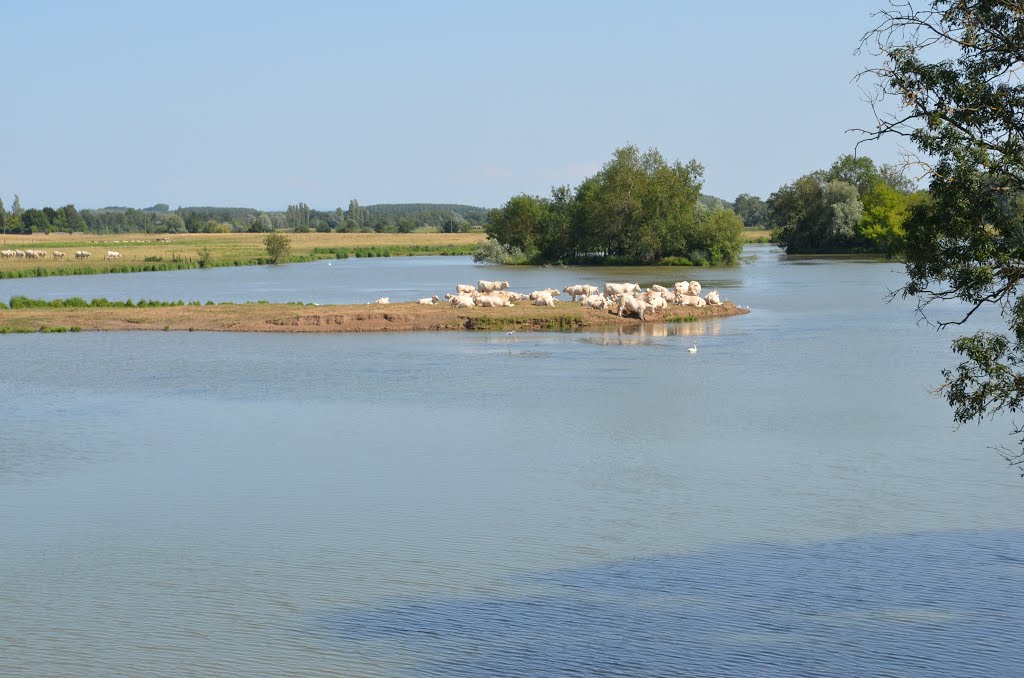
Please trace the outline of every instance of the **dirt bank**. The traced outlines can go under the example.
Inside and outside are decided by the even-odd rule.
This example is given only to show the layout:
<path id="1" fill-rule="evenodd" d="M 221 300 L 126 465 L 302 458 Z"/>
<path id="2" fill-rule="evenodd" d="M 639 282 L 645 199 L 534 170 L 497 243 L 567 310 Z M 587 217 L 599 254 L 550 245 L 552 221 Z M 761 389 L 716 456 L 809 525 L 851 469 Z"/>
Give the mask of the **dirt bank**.
<path id="1" fill-rule="evenodd" d="M 524 305 L 507 308 L 456 309 L 446 304 L 428 306 L 411 303 L 380 305 L 340 305 L 318 306 L 294 304 L 224 304 L 205 306 L 179 306 L 152 308 L 33 308 L 0 310 L 0 331 L 23 332 L 71 330 L 95 331 L 153 330 L 257 332 L 351 332 L 477 330 L 571 330 L 641 323 L 637 318 L 621 318 L 610 312 L 584 308 L 577 304 L 564 302 L 552 308 Z M 647 314 L 647 322 L 687 322 L 745 314 L 750 312 L 727 302 L 721 305 L 701 308 L 677 307 Z"/>

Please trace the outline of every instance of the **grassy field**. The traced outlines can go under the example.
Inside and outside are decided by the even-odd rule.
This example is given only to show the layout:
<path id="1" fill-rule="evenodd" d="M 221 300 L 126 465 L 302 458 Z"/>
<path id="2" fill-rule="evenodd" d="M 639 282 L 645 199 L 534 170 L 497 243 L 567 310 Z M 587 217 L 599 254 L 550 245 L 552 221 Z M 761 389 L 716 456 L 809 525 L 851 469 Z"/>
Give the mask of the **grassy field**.
<path id="1" fill-rule="evenodd" d="M 226 234 L 181 234 L 165 235 L 143 234 L 77 235 L 59 234 L 11 235 L 0 237 L 0 250 L 42 250 L 48 254 L 43 259 L 0 258 L 0 277 L 12 277 L 162 270 L 199 267 L 203 250 L 209 251 L 207 266 L 248 265 L 262 263 L 266 256 L 262 233 L 231 233 Z M 398 256 L 408 254 L 469 254 L 485 237 L 483 233 L 455 233 L 382 234 L 370 233 L 306 233 L 288 235 L 291 242 L 290 262 L 344 256 Z M 90 251 L 89 259 L 75 259 L 75 251 Z M 107 251 L 120 252 L 121 258 L 109 260 L 105 258 Z M 65 252 L 64 259 L 54 259 L 53 251 Z"/>
<path id="2" fill-rule="evenodd" d="M 169 270 L 200 267 L 203 252 L 207 253 L 206 266 L 233 266 L 265 263 L 264 233 L 229 233 L 225 234 L 178 234 L 166 235 L 144 234 L 75 235 L 61 234 L 12 235 L 0 236 L 0 250 L 33 250 L 47 252 L 41 260 L 22 257 L 0 259 L 0 278 Z M 291 242 L 291 252 L 288 261 L 307 261 L 317 259 L 372 256 L 394 256 L 435 254 L 468 255 L 486 238 L 482 232 L 448 234 L 436 233 L 394 234 L 362 233 L 317 233 L 287 234 Z M 746 230 L 743 235 L 747 242 L 768 242 L 769 230 Z M 75 259 L 75 252 L 82 250 L 92 254 L 88 259 Z M 120 258 L 109 260 L 105 258 L 108 251 L 120 252 Z M 65 253 L 62 259 L 53 258 L 54 251 Z"/>
<path id="3" fill-rule="evenodd" d="M 766 229 L 744 229 L 743 233 L 744 241 L 748 243 L 767 243 L 771 242 L 771 231 Z"/>

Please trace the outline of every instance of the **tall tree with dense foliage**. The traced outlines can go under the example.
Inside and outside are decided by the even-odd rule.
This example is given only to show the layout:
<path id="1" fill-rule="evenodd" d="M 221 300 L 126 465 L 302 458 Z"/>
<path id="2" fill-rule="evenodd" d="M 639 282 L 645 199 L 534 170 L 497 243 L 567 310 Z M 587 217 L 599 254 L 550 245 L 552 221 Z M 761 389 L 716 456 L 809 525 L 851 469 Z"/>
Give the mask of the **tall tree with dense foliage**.
<path id="1" fill-rule="evenodd" d="M 264 244 L 270 263 L 277 264 L 289 254 L 291 249 L 291 242 L 289 238 L 282 233 L 269 233 L 264 238 Z"/>
<path id="2" fill-rule="evenodd" d="M 901 293 L 916 299 L 921 316 L 941 327 L 966 324 L 979 309 L 993 306 L 1005 321 L 1006 332 L 981 331 L 953 340 L 952 348 L 963 360 L 956 368 L 944 371 L 945 382 L 939 389 L 952 407 L 957 423 L 981 419 L 999 412 L 1016 413 L 1024 406 L 1024 297 L 1020 286 L 1024 276 L 1024 84 L 1019 75 L 1024 66 L 1024 3 L 1005 0 L 934 0 L 922 9 L 897 4 L 878 13 L 880 24 L 864 38 L 863 46 L 879 56 L 879 65 L 861 74 L 877 85 L 874 107 L 877 124 L 867 131 L 871 139 L 894 135 L 911 141 L 928 160 L 919 164 L 928 179 L 929 199 L 913 207 L 902 226 L 906 232 L 903 248 L 908 280 Z M 1024 466 L 1024 454 L 1019 447 L 1004 452 L 1013 465 Z M 1014 432 L 1024 446 L 1024 426 L 1015 421 Z M 942 304 L 947 300 L 961 301 L 965 306 Z M 893 101 L 895 113 L 884 112 Z"/>
<path id="3" fill-rule="evenodd" d="M 743 222 L 744 226 L 750 228 L 765 228 L 768 223 L 768 210 L 764 201 L 758 197 L 744 193 L 737 196 L 733 204 L 733 209 Z"/>

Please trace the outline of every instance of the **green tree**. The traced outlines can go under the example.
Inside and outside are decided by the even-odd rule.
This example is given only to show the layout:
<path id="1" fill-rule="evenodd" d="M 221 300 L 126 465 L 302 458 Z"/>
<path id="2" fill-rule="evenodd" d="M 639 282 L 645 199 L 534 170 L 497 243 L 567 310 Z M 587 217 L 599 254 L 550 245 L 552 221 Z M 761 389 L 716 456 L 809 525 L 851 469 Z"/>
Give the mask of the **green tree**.
<path id="1" fill-rule="evenodd" d="M 2 199 L 0 199 L 0 229 L 2 229 L 4 235 L 6 235 L 7 223 L 7 215 Z"/>
<path id="2" fill-rule="evenodd" d="M 654 263 L 665 257 L 686 257 L 686 232 L 694 227 L 694 206 L 699 199 L 702 182 L 703 168 L 693 160 L 685 166 L 677 161 L 669 165 L 655 148 L 642 153 L 636 146 L 626 146 L 615 151 L 612 158 L 577 197 L 584 223 L 593 228 L 596 236 L 591 246 L 633 262 Z"/>
<path id="3" fill-rule="evenodd" d="M 838 158 L 824 174 L 825 181 L 841 181 L 856 187 L 858 196 L 866 195 L 882 178 L 871 158 L 865 156 L 843 155 Z"/>
<path id="4" fill-rule="evenodd" d="M 265 213 L 260 213 L 249 220 L 249 232 L 271 232 L 275 229 L 269 216 Z"/>
<path id="5" fill-rule="evenodd" d="M 737 263 L 743 246 L 743 220 L 732 210 L 720 208 L 706 210 L 701 213 L 688 237 L 687 257 L 695 264 L 702 265 L 717 263 Z"/>
<path id="6" fill-rule="evenodd" d="M 869 139 L 891 136 L 911 140 L 929 162 L 920 164 L 928 181 L 929 199 L 913 207 L 903 225 L 906 232 L 903 249 L 908 280 L 900 292 L 916 299 L 920 316 L 940 327 L 966 324 L 982 307 L 993 307 L 1005 322 L 1006 332 L 982 331 L 955 339 L 951 346 L 963 362 L 943 372 L 944 383 L 938 390 L 953 408 L 955 422 L 964 423 L 1002 412 L 1017 413 L 1024 405 L 1024 266 L 1024 147 L 1021 122 L 1024 111 L 1024 84 L 1017 75 L 1024 66 L 1024 8 L 1019 2 L 992 0 L 934 0 L 918 11 L 910 5 L 895 5 L 879 13 L 880 25 L 864 37 L 862 47 L 878 53 L 881 64 L 860 74 L 876 84 L 875 125 L 866 131 Z M 1024 425 L 1013 423 L 1019 446 L 1003 452 L 1012 465 L 1024 466 Z M 968 310 L 948 316 L 939 307 L 944 300 L 959 300 Z M 888 100 L 895 101 L 894 113 L 885 115 Z"/>
<path id="7" fill-rule="evenodd" d="M 22 217 L 23 211 L 18 194 L 15 194 L 10 213 L 6 222 L 7 231 L 13 233 L 18 233 L 22 232 L 21 215 Z"/>
<path id="8" fill-rule="evenodd" d="M 741 219 L 745 227 L 752 228 L 765 228 L 768 222 L 768 210 L 764 201 L 758 197 L 743 193 L 736 197 L 733 208 L 736 213 Z"/>
<path id="9" fill-rule="evenodd" d="M 895 188 L 886 180 L 876 184 L 863 198 L 863 215 L 860 226 L 861 234 L 889 256 L 896 256 L 902 249 L 905 233 L 903 225 L 909 215 L 911 206 L 923 200 L 923 194 L 906 194 Z"/>
<path id="10" fill-rule="evenodd" d="M 21 214 L 21 232 L 28 234 L 31 233 L 47 233 L 50 229 L 51 223 L 47 213 L 42 210 L 34 208 L 30 208 Z"/>
<path id="11" fill-rule="evenodd" d="M 86 230 L 87 226 L 84 220 L 73 204 L 68 204 L 58 209 L 57 211 L 64 230 L 68 232 L 78 232 Z"/>
<path id="12" fill-rule="evenodd" d="M 793 183 L 782 187 L 770 196 L 766 204 L 769 220 L 775 230 L 774 238 L 790 253 L 815 252 L 837 252 L 874 249 L 874 243 L 863 236 L 860 229 L 863 210 L 860 185 L 866 193 L 882 182 L 871 159 L 842 156 L 828 170 L 811 172 Z"/>
<path id="13" fill-rule="evenodd" d="M 634 145 L 616 149 L 612 159 L 595 175 L 584 180 L 574 192 L 569 186 L 553 187 L 550 198 L 522 195 L 512 198 L 501 208 L 491 212 L 487 232 L 499 245 L 524 254 L 534 262 L 577 261 L 599 258 L 624 262 L 653 264 L 666 260 L 687 259 L 691 247 L 690 238 L 697 230 L 695 207 L 699 200 L 703 169 L 695 160 L 683 166 L 680 162 L 668 163 L 655 148 L 642 153 Z M 730 239 L 719 247 L 701 249 L 700 261 L 715 264 L 729 264 L 738 260 L 742 244 Z"/>
<path id="14" fill-rule="evenodd" d="M 184 220 L 179 214 L 169 214 L 161 220 L 161 225 L 158 231 L 164 231 L 168 233 L 183 233 L 187 232 Z"/>
<path id="15" fill-rule="evenodd" d="M 311 209 L 304 203 L 301 202 L 295 205 L 288 205 L 285 217 L 287 227 L 297 232 L 307 232 L 310 230 L 311 214 Z"/>
<path id="16" fill-rule="evenodd" d="M 264 238 L 264 244 L 270 263 L 277 264 L 290 253 L 291 246 L 290 240 L 286 235 L 279 233 L 269 233 Z"/>
<path id="17" fill-rule="evenodd" d="M 490 222 L 486 229 L 487 235 L 504 245 L 521 250 L 531 257 L 536 255 L 540 247 L 541 224 L 547 210 L 544 199 L 523 194 L 509 199 L 502 208 L 492 211 Z"/>

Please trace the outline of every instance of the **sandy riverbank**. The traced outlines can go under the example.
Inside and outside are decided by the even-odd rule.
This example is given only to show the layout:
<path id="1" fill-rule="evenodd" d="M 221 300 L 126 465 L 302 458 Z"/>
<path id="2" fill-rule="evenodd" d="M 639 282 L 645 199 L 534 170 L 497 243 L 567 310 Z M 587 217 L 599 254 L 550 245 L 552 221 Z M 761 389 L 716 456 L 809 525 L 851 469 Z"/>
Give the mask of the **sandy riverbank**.
<path id="1" fill-rule="evenodd" d="M 15 332 L 58 331 L 134 331 L 141 330 L 263 332 L 350 332 L 488 330 L 572 330 L 641 323 L 640 319 L 628 317 L 620 318 L 613 313 L 585 308 L 576 303 L 562 302 L 551 308 L 524 304 L 509 308 L 483 308 L 457 309 L 445 304 L 430 306 L 413 303 L 314 306 L 310 305 L 253 303 L 145 308 L 32 308 L 0 310 L 0 331 Z M 647 322 L 687 322 L 745 314 L 750 312 L 727 302 L 721 305 L 701 308 L 675 307 L 647 314 Z"/>

